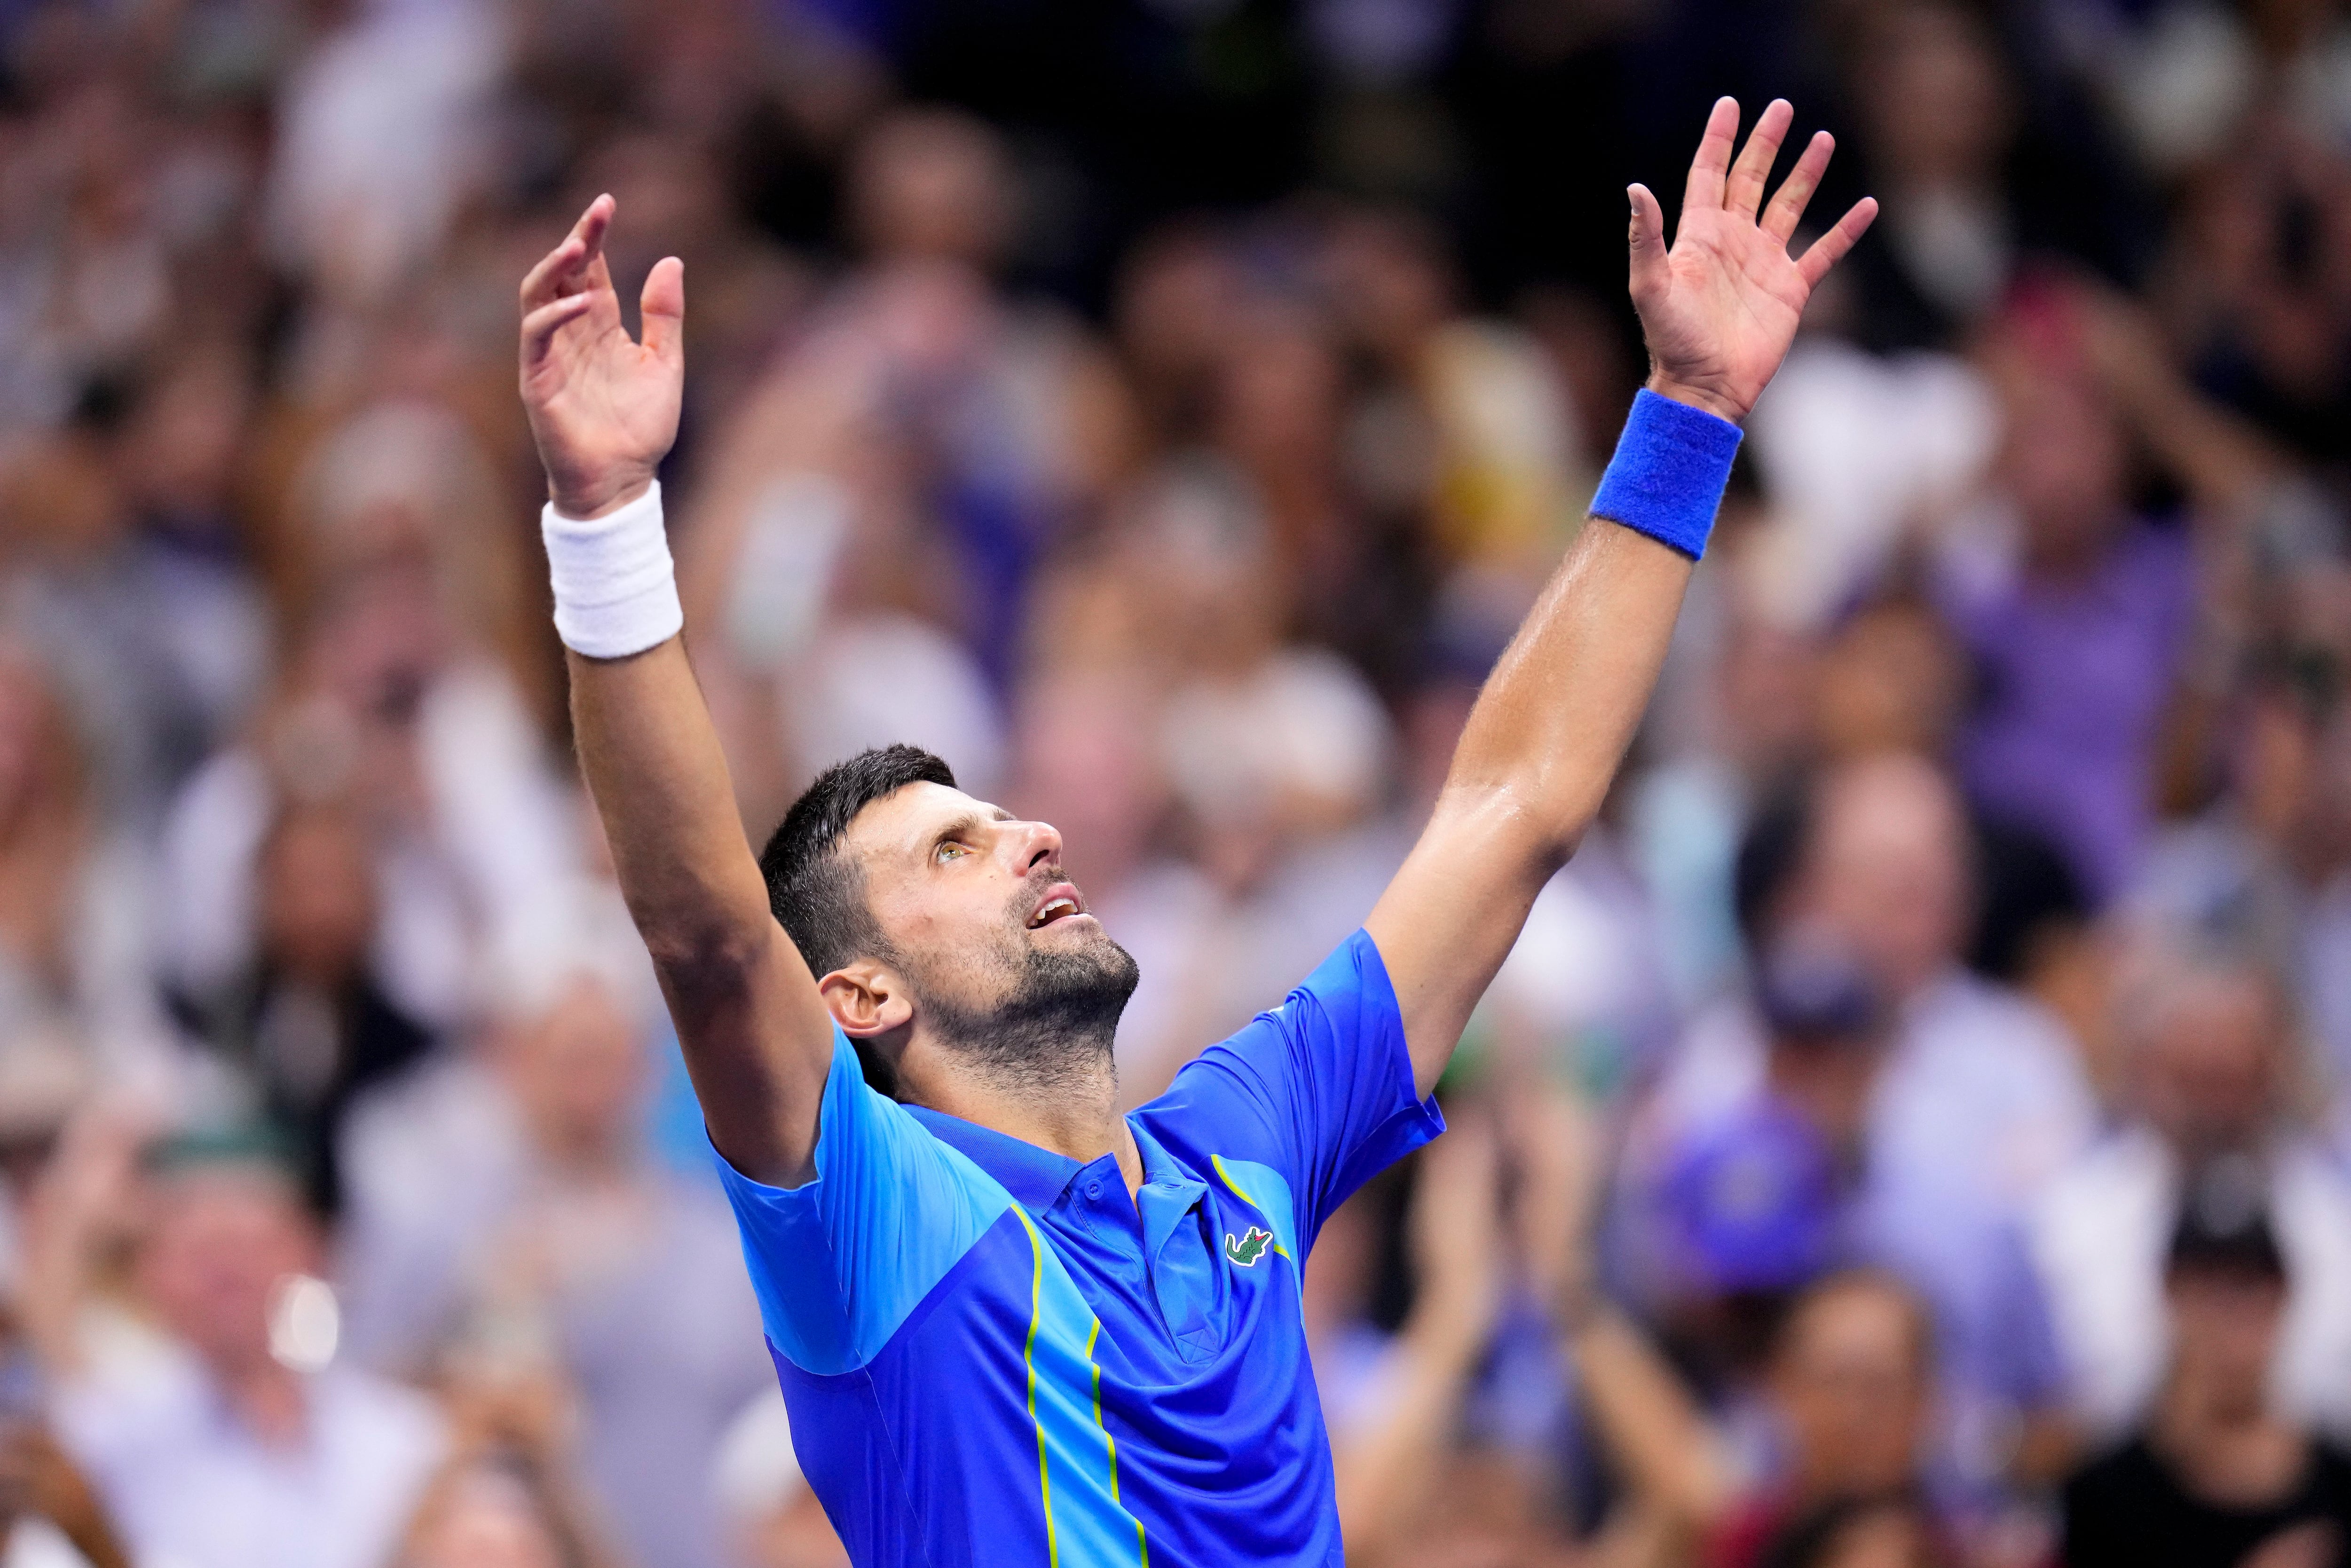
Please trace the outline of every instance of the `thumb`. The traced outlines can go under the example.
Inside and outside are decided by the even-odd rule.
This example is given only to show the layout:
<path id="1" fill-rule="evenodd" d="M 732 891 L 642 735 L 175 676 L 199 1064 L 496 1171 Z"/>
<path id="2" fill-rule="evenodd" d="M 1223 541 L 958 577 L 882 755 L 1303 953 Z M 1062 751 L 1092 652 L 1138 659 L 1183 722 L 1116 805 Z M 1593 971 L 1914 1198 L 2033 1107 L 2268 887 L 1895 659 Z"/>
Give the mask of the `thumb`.
<path id="1" fill-rule="evenodd" d="M 1651 192 L 1643 183 L 1629 185 L 1627 194 L 1631 208 L 1629 233 L 1629 289 L 1636 307 L 1662 293 L 1668 285 L 1668 265 L 1661 207 Z"/>
<path id="2" fill-rule="evenodd" d="M 641 312 L 643 347 L 667 365 L 682 366 L 684 298 L 682 259 L 671 256 L 657 262 L 649 274 L 641 295 Z"/>

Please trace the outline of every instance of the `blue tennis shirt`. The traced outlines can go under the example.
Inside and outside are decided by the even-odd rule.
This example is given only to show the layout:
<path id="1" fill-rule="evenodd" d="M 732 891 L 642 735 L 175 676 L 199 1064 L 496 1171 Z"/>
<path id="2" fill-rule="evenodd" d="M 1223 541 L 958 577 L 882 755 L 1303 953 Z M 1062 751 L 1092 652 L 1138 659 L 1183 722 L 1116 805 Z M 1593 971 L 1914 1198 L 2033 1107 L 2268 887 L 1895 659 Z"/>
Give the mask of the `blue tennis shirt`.
<path id="1" fill-rule="evenodd" d="M 1436 1103 L 1416 1099 L 1395 998 L 1374 943 L 1359 930 L 1284 1002 L 1183 1068 L 1165 1094 L 1129 1115 L 1144 1176 L 1132 1201 L 1113 1155 L 1084 1165 L 960 1119 L 894 1103 L 865 1086 L 852 1046 L 837 1032 L 810 1183 L 786 1191 L 748 1181 L 721 1161 L 804 1471 L 858 1565 L 1039 1564 L 1042 1568 L 1340 1563 L 1329 1445 L 1307 1356 L 1299 1270 L 1325 1218 L 1372 1174 L 1443 1131 Z"/>

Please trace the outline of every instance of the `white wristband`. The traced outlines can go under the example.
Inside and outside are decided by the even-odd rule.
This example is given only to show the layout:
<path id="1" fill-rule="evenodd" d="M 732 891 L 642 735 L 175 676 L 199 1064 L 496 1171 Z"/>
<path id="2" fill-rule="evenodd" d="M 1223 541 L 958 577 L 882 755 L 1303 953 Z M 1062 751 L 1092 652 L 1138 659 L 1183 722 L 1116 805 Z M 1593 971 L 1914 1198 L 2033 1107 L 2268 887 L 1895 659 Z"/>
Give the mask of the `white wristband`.
<path id="1" fill-rule="evenodd" d="M 683 627 L 683 614 L 665 534 L 659 481 L 654 481 L 644 495 L 604 517 L 582 521 L 563 516 L 549 503 L 542 509 L 542 535 L 549 563 L 556 628 L 565 646 L 590 658 L 617 659 L 645 651 L 679 633 Z"/>

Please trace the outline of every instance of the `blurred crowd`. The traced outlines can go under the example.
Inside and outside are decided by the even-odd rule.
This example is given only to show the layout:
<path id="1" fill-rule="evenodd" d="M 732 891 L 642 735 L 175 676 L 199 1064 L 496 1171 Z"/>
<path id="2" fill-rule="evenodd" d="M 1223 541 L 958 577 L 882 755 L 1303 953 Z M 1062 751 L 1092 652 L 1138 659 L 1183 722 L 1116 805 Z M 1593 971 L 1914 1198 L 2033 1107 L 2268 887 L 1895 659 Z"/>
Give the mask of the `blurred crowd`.
<path id="1" fill-rule="evenodd" d="M 665 486 L 696 662 L 754 835 L 829 761 L 901 738 L 945 754 L 970 789 L 1064 831 L 1069 868 L 1144 973 L 1117 1047 L 1133 1101 L 1284 991 L 1361 920 L 1413 836 L 1479 681 L 1575 530 L 1645 365 L 1623 291 L 1623 183 L 1672 193 L 1713 95 L 1787 96 L 1844 143 L 1823 212 L 1866 189 L 1885 204 L 1760 407 L 1655 706 L 1604 819 L 1542 898 L 1442 1089 L 1455 1132 L 1336 1215 L 1311 1256 L 1306 1305 L 1352 1559 L 1367 1564 L 1950 1568 L 2351 1563 L 2351 15 L 2315 0 L 0 0 L 0 1563 L 9 1568 L 808 1568 L 841 1558 L 801 1477 L 682 1067 L 572 767 L 534 520 L 542 491 L 512 387 L 516 284 L 592 195 L 612 192 L 622 298 L 662 254 L 686 259 L 688 404 Z"/>

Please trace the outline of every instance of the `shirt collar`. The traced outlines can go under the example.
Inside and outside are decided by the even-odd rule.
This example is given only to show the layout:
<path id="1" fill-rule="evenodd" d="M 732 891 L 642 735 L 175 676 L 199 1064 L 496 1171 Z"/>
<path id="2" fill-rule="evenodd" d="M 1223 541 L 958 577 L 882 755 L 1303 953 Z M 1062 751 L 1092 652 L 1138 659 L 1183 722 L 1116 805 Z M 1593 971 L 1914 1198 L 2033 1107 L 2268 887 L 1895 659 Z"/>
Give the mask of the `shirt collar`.
<path id="1" fill-rule="evenodd" d="M 1075 1160 L 973 1122 L 911 1103 L 905 1107 L 934 1135 L 969 1158 L 1027 1208 L 1040 1213 L 1052 1207 L 1082 1166 Z"/>
<path id="2" fill-rule="evenodd" d="M 1126 1119 L 1137 1145 L 1144 1169 L 1144 1185 L 1138 1196 L 1138 1208 L 1143 1219 L 1145 1256 L 1155 1256 L 1188 1211 L 1207 1195 L 1207 1186 L 1176 1162 L 1134 1116 Z"/>
<path id="3" fill-rule="evenodd" d="M 1040 1214 L 1053 1206 L 1084 1166 L 1075 1160 L 1016 1137 L 947 1113 L 912 1104 L 904 1106 L 934 1135 L 969 1158 L 1028 1209 Z M 1186 1170 L 1148 1131 L 1129 1116 L 1126 1123 L 1135 1139 L 1144 1169 L 1144 1204 L 1146 1248 L 1155 1252 L 1186 1210 L 1207 1194 L 1207 1186 Z"/>

